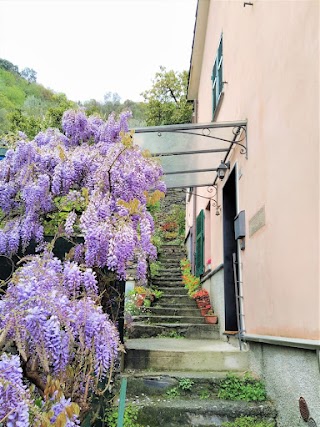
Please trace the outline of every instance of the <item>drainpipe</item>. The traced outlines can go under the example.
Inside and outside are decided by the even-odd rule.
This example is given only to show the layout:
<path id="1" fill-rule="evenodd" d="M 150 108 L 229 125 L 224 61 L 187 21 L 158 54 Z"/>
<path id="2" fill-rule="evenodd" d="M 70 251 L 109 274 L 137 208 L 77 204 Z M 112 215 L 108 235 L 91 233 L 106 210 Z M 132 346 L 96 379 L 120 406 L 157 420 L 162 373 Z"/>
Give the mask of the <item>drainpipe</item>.
<path id="1" fill-rule="evenodd" d="M 195 269 L 196 260 L 195 258 L 196 252 L 196 231 L 197 233 L 196 226 L 196 217 L 197 201 L 196 203 L 197 197 L 197 190 L 195 187 L 193 190 L 193 223 L 192 227 L 193 231 L 192 244 L 192 274 L 195 274 L 196 267 Z"/>
<path id="2" fill-rule="evenodd" d="M 242 267 L 240 242 L 238 239 L 237 243 L 238 259 L 238 271 L 239 277 L 238 275 L 239 284 L 239 288 L 238 286 L 239 292 L 239 310 L 240 330 L 240 338 L 246 332 L 245 325 L 245 319 L 243 303 L 243 278 Z"/>

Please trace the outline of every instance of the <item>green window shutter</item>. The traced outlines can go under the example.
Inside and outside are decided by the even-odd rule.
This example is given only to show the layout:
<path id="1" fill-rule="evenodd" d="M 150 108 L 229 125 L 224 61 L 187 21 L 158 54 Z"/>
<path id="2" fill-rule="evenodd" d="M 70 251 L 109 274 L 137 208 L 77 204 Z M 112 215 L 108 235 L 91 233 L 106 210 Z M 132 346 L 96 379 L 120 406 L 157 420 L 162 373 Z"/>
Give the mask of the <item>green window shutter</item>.
<path id="1" fill-rule="evenodd" d="M 204 212 L 202 209 L 196 219 L 196 248 L 195 265 L 196 269 L 195 273 L 196 276 L 200 276 L 204 271 Z"/>
<path id="2" fill-rule="evenodd" d="M 212 72 L 212 78 L 211 76 L 212 82 L 212 108 L 213 114 L 214 114 L 216 107 L 217 99 L 216 95 L 217 79 L 217 61 L 215 61 Z"/>
<path id="3" fill-rule="evenodd" d="M 223 64 L 223 38 L 221 34 L 220 42 L 212 71 L 212 111 L 213 117 L 217 107 L 223 87 L 223 80 L 222 76 Z"/>
<path id="4" fill-rule="evenodd" d="M 223 86 L 222 82 L 223 56 L 223 40 L 221 35 L 220 45 L 219 43 L 219 45 L 217 58 L 218 68 L 217 74 L 218 86 L 218 100 L 222 91 L 222 86 Z"/>

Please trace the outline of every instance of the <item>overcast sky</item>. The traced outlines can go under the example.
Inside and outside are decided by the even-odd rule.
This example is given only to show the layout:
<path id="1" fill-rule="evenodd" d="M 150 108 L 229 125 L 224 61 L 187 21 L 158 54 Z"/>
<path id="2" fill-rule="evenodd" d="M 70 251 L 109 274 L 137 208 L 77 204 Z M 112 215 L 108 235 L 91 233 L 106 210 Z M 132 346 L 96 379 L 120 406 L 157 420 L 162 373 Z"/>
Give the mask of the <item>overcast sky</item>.
<path id="1" fill-rule="evenodd" d="M 57 92 L 63 92 L 74 101 L 82 101 L 92 99 L 103 100 L 103 95 L 109 91 L 118 93 L 122 99 L 142 100 L 139 94 L 150 87 L 152 78 L 161 65 L 176 71 L 189 70 L 196 6 L 197 0 L 0 0 L 0 58 L 6 59 L 18 66 L 20 71 L 27 66 L 37 71 L 37 81 Z"/>

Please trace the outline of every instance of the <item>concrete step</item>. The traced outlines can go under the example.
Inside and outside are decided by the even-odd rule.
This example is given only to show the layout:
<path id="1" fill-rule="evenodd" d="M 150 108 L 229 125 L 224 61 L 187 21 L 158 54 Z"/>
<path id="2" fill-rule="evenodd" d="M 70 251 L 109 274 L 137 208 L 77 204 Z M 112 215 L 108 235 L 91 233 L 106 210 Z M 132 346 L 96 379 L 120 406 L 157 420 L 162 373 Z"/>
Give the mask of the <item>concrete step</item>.
<path id="1" fill-rule="evenodd" d="M 277 415 L 274 406 L 271 402 L 251 402 L 235 401 L 207 400 L 191 398 L 187 400 L 185 397 L 172 399 L 147 396 L 133 399 L 128 399 L 128 402 L 139 408 L 137 422 L 143 427 L 202 427 L 207 426 L 216 427 L 221 426 L 223 422 L 232 421 L 239 417 L 244 416 L 256 417 L 257 423 L 262 420 L 270 422 L 275 420 Z"/>
<path id="2" fill-rule="evenodd" d="M 164 293 L 158 301 L 158 304 L 162 306 L 164 305 L 166 306 L 170 304 L 180 304 L 189 305 L 193 307 L 197 307 L 195 300 L 191 299 L 187 294 L 170 294 Z"/>
<path id="3" fill-rule="evenodd" d="M 161 286 L 156 288 L 164 293 L 164 294 L 169 295 L 173 295 L 178 294 L 183 295 L 181 294 L 188 295 L 188 293 L 187 289 L 183 286 L 173 287 L 174 286 L 169 287 L 165 287 Z"/>
<path id="4" fill-rule="evenodd" d="M 179 387 L 179 381 L 186 378 L 192 382 L 192 393 L 194 397 L 204 396 L 204 391 L 206 391 L 207 398 L 217 397 L 220 381 L 226 377 L 227 373 L 215 371 L 205 372 L 183 371 L 168 371 L 154 372 L 150 373 L 150 371 L 137 371 L 127 370 L 122 373 L 122 376 L 127 377 L 127 397 L 137 397 L 144 394 L 150 396 L 161 396 L 168 390 L 173 387 Z M 239 373 L 240 377 L 245 373 Z"/>
<path id="5" fill-rule="evenodd" d="M 174 370 L 187 371 L 199 371 L 203 372 L 208 371 L 238 371 L 242 372 L 248 369 L 248 352 L 240 350 L 225 342 L 219 340 L 181 339 L 159 338 L 151 338 L 147 339 L 130 339 L 125 342 L 125 369 L 156 370 L 163 370 L 170 371 Z"/>
<path id="6" fill-rule="evenodd" d="M 180 270 L 180 263 L 182 258 L 183 260 L 183 256 L 175 254 L 159 254 L 158 256 L 158 260 L 161 264 L 161 268 L 166 268 L 164 267 L 170 266 L 173 268 L 179 268 Z"/>
<path id="7" fill-rule="evenodd" d="M 219 339 L 219 325 L 201 324 L 197 325 L 191 324 L 166 323 L 160 324 L 148 324 L 141 322 L 137 322 L 133 323 L 131 327 L 127 329 L 127 335 L 130 340 L 135 338 L 147 339 L 153 337 L 157 337 L 163 335 L 167 337 L 175 337 L 179 336 L 182 340 L 184 338 L 191 339 L 210 339 L 215 340 Z"/>
<path id="8" fill-rule="evenodd" d="M 161 277 L 162 278 L 153 279 L 152 282 L 154 286 L 161 287 L 180 287 L 178 286 L 184 287 L 184 285 L 181 279 L 177 279 Z"/>
<path id="9" fill-rule="evenodd" d="M 171 316 L 167 315 L 155 315 L 146 313 L 138 316 L 133 316 L 133 322 L 145 322 L 153 324 L 174 323 L 185 323 L 198 325 L 199 324 L 204 324 L 205 322 L 204 318 L 200 315 L 198 309 L 197 316 L 189 316 L 175 315 Z"/>
<path id="10" fill-rule="evenodd" d="M 186 251 L 184 247 L 184 245 L 176 244 L 165 244 L 165 243 L 161 245 L 160 252 L 161 253 L 165 252 L 166 253 L 185 253 Z"/>
<path id="11" fill-rule="evenodd" d="M 159 306 L 155 306 L 147 309 L 146 312 L 156 316 L 164 315 L 165 316 L 195 316 L 195 317 L 199 316 L 200 312 L 198 308 L 194 308 L 190 306 L 182 306 L 177 307 L 177 306 L 172 307 L 164 306 L 163 307 Z"/>
<path id="12" fill-rule="evenodd" d="M 153 276 L 154 280 L 155 278 L 168 277 L 172 277 L 181 279 L 181 270 L 175 269 L 171 268 L 173 269 L 168 269 L 162 270 L 160 269 L 158 273 Z"/>

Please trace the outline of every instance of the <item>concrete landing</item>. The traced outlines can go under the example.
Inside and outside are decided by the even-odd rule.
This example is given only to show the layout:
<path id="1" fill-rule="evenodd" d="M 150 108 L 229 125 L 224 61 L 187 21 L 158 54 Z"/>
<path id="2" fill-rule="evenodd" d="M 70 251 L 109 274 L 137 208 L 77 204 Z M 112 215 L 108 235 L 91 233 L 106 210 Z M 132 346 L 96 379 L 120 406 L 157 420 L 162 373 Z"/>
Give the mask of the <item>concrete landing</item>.
<path id="1" fill-rule="evenodd" d="M 168 338 L 149 338 L 147 339 L 132 339 L 125 342 L 126 353 L 125 358 L 125 369 L 145 370 L 144 369 L 156 370 L 203 371 L 233 371 L 242 372 L 248 369 L 248 353 L 240 350 L 225 342 L 217 340 L 178 339 Z"/>
<path id="2" fill-rule="evenodd" d="M 143 349 L 147 350 L 168 351 L 188 351 L 192 352 L 197 351 L 220 351 L 235 352 L 236 354 L 240 350 L 224 341 L 216 340 L 207 340 L 187 339 L 183 338 L 179 339 L 167 338 L 142 338 L 140 339 L 130 339 L 124 342 L 127 349 Z"/>

